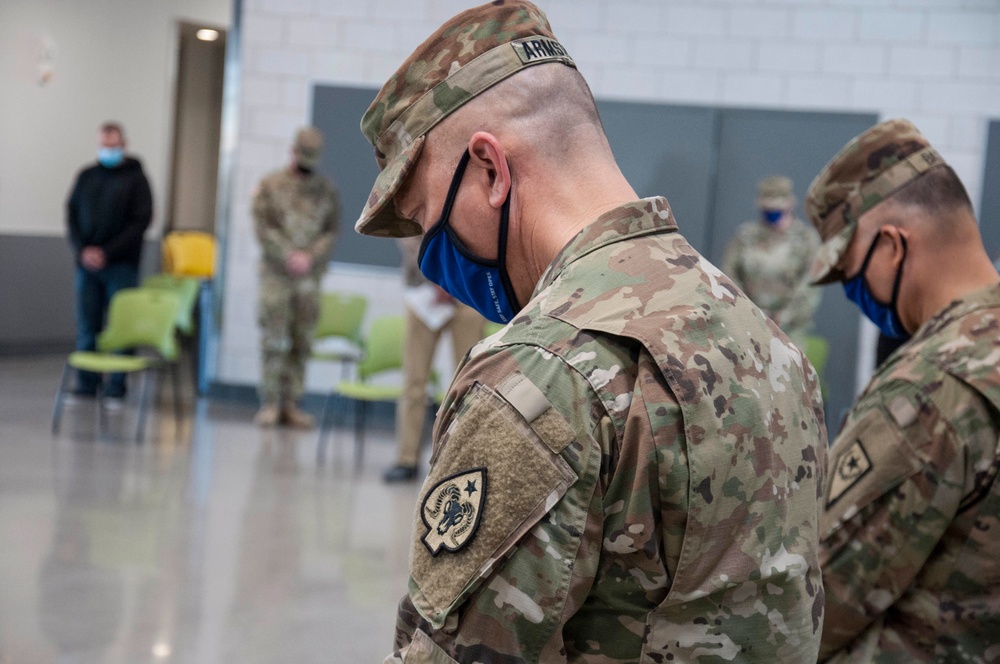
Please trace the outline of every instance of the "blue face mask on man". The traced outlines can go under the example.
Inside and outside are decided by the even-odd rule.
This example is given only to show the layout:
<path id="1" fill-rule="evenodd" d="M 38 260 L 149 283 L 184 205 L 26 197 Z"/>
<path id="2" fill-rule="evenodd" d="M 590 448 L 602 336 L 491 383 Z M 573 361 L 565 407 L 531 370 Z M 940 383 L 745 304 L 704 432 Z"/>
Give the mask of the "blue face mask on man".
<path id="1" fill-rule="evenodd" d="M 865 279 L 865 273 L 881 235 L 877 235 L 871 245 L 859 271 L 855 276 L 843 282 L 844 291 L 848 299 L 855 303 L 861 310 L 879 329 L 886 337 L 897 339 L 907 339 L 911 336 L 905 329 L 898 314 L 897 303 L 902 274 L 903 265 L 901 261 L 895 279 L 890 303 L 884 303 L 878 300 L 872 293 Z M 903 260 L 905 261 L 907 247 L 905 238 L 901 236 L 903 251 Z"/>
<path id="2" fill-rule="evenodd" d="M 781 219 L 785 211 L 778 209 L 762 209 L 762 216 L 767 223 L 772 226 L 776 225 Z"/>
<path id="3" fill-rule="evenodd" d="M 122 147 L 100 147 L 97 156 L 100 164 L 108 168 L 114 168 L 120 165 L 124 159 L 124 152 Z"/>
<path id="4" fill-rule="evenodd" d="M 498 258 L 494 260 L 484 259 L 473 254 L 464 244 L 448 222 L 457 192 L 471 155 L 466 150 L 460 161 L 454 175 L 439 219 L 425 235 L 420 248 L 418 259 L 419 268 L 426 277 L 461 302 L 473 308 L 490 321 L 505 324 L 511 321 L 520 308 L 506 269 L 505 260 L 509 219 L 510 191 L 502 206 L 498 242 Z"/>

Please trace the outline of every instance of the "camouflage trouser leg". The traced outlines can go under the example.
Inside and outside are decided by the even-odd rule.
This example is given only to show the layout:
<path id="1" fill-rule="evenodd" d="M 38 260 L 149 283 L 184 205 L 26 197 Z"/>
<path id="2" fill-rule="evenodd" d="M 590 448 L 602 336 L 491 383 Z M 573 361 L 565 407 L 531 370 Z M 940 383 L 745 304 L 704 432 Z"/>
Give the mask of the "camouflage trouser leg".
<path id="1" fill-rule="evenodd" d="M 319 280 L 312 277 L 294 280 L 284 275 L 261 273 L 258 318 L 262 333 L 262 379 L 260 387 L 260 397 L 263 402 L 277 404 L 296 401 L 303 395 L 305 365 L 311 351 L 311 339 L 318 316 L 319 298 Z"/>

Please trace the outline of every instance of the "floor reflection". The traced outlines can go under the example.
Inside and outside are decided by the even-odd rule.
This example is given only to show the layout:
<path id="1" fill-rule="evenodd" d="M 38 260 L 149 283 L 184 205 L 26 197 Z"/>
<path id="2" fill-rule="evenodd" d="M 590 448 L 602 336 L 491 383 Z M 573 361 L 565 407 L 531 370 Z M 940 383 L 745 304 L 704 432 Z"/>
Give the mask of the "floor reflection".
<path id="1" fill-rule="evenodd" d="M 108 418 L 107 430 L 100 433 L 93 403 L 66 407 L 61 436 L 49 434 L 49 410 L 62 358 L 0 359 L 0 556 L 0 662 L 116 663 L 157 662 L 378 662 L 390 649 L 396 603 L 405 590 L 409 535 L 418 486 L 386 487 L 379 474 L 395 457 L 390 431 L 369 431 L 363 468 L 354 470 L 349 430 L 335 430 L 323 460 L 318 458 L 316 432 L 261 431 L 252 426 L 253 406 L 199 402 L 175 422 L 168 392 L 151 417 L 145 443 L 131 441 L 134 412 L 130 405 Z"/>

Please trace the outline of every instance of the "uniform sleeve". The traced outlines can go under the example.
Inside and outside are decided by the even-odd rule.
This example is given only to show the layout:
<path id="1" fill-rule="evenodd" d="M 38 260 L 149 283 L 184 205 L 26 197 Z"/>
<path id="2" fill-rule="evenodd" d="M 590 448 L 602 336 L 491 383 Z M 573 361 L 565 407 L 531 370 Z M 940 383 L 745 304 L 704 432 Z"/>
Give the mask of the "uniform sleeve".
<path id="1" fill-rule="evenodd" d="M 282 226 L 280 213 L 274 203 L 270 189 L 266 182 L 261 183 L 253 200 L 252 209 L 255 231 L 264 256 L 267 262 L 277 265 L 283 265 L 287 257 L 294 249 L 290 240 L 285 233 Z"/>
<path id="2" fill-rule="evenodd" d="M 587 385 L 556 357 L 549 360 L 552 369 L 544 379 L 524 377 L 512 356 L 505 353 L 482 364 L 456 398 L 447 402 L 436 426 L 432 466 L 417 503 L 408 595 L 400 605 L 393 653 L 386 662 L 548 662 L 564 660 L 560 633 L 566 621 L 577 611 L 594 579 L 601 539 L 603 512 L 599 482 L 601 459 L 600 446 L 589 429 L 592 415 L 582 406 L 584 432 L 568 423 L 577 416 L 549 403 L 543 389 L 587 403 Z"/>
<path id="3" fill-rule="evenodd" d="M 310 252 L 312 256 L 314 271 L 322 272 L 330 260 L 339 230 L 340 220 L 340 198 L 336 189 L 331 188 L 329 194 L 331 200 L 328 212 L 324 217 L 320 233 L 310 248 Z"/>
<path id="4" fill-rule="evenodd" d="M 126 215 L 126 222 L 121 233 L 113 237 L 102 247 L 109 262 L 114 262 L 129 256 L 134 256 L 140 252 L 145 232 L 151 223 L 153 212 L 152 192 L 148 180 L 143 173 L 139 171 L 134 180 L 132 190 L 128 199 L 128 209 Z"/>
<path id="5" fill-rule="evenodd" d="M 900 395 L 883 407 L 876 390 L 869 389 L 869 397 L 854 408 L 851 420 L 833 445 L 822 520 L 820 557 L 825 589 L 825 620 L 820 653 L 821 661 L 846 648 L 900 599 L 914 581 L 954 517 L 962 500 L 966 480 L 962 454 L 954 454 L 961 444 L 944 418 L 927 403 L 920 411 L 920 419 L 911 399 Z M 937 422 L 937 426 L 927 426 L 925 422 Z"/>

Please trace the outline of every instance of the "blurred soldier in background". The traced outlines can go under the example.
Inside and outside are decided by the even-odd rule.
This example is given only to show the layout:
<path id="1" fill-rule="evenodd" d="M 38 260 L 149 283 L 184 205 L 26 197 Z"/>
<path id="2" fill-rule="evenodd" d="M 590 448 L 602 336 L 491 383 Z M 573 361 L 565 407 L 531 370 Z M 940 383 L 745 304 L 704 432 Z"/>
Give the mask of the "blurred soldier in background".
<path id="1" fill-rule="evenodd" d="M 338 192 L 332 183 L 315 171 L 320 159 L 323 142 L 322 134 L 315 128 L 307 127 L 298 131 L 293 145 L 291 163 L 285 168 L 268 175 L 260 183 L 253 200 L 253 212 L 256 233 L 261 246 L 259 301 L 258 313 L 262 336 L 262 380 L 260 391 L 262 406 L 256 417 L 258 425 L 268 427 L 281 423 L 300 428 L 313 427 L 313 418 L 299 409 L 296 403 L 303 393 L 305 363 L 310 354 L 313 330 L 318 318 L 320 281 L 331 255 L 339 224 L 340 205 Z"/>
<path id="2" fill-rule="evenodd" d="M 740 226 L 728 246 L 723 260 L 722 269 L 800 348 L 805 349 L 805 338 L 812 325 L 812 318 L 819 304 L 821 292 L 808 283 L 809 269 L 820 243 L 815 231 L 794 215 L 795 199 L 791 179 L 781 176 L 771 176 L 759 182 L 757 204 L 760 215 L 758 220 L 746 222 Z"/>
<path id="3" fill-rule="evenodd" d="M 911 339 L 882 365 L 858 399 L 832 447 L 821 531 L 821 557 L 826 595 L 826 617 L 820 658 L 835 662 L 979 662 L 1000 660 L 1000 484 L 997 480 L 1000 421 L 1000 277 L 984 249 L 969 198 L 956 174 L 910 122 L 890 119 L 850 141 L 821 172 L 809 189 L 805 208 L 824 241 L 811 275 L 815 283 L 842 282 L 848 298 L 888 337 Z"/>
<path id="4" fill-rule="evenodd" d="M 809 662 L 817 658 L 823 599 L 817 556 L 820 485 L 827 448 L 817 376 L 801 352 L 734 284 L 686 243 L 665 197 L 639 199 L 615 161 L 590 90 L 539 8 L 524 0 L 496 0 L 456 15 L 424 42 L 384 85 L 361 122 L 381 170 L 356 229 L 381 238 L 423 234 L 419 265 L 426 277 L 504 328 L 473 348 L 454 377 L 435 423 L 432 463 L 416 508 L 407 597 L 400 604 L 393 662 Z"/>
<path id="5" fill-rule="evenodd" d="M 387 483 L 416 480 L 422 436 L 428 405 L 428 387 L 435 350 L 442 334 L 446 331 L 450 332 L 455 368 L 459 366 L 465 354 L 483 336 L 485 319 L 473 309 L 457 301 L 439 287 L 427 281 L 418 268 L 419 237 L 400 238 L 398 245 L 403 258 L 402 264 L 407 296 L 406 301 L 406 339 L 403 360 L 403 393 L 398 402 L 396 416 L 397 462 L 384 473 L 383 478 Z"/>
<path id="6" fill-rule="evenodd" d="M 110 300 L 119 290 L 137 286 L 144 234 L 152 219 L 153 205 L 150 187 L 139 160 L 125 154 L 126 142 L 122 125 L 108 121 L 98 129 L 98 162 L 79 172 L 67 205 L 67 222 L 69 239 L 75 254 L 77 265 L 75 283 L 76 292 L 77 350 L 92 351 L 96 349 L 96 337 L 103 328 Z M 95 396 L 99 378 L 98 374 L 80 371 L 75 394 L 83 396 Z M 104 389 L 105 397 L 120 398 L 125 395 L 125 378 L 123 374 L 113 374 Z"/>

